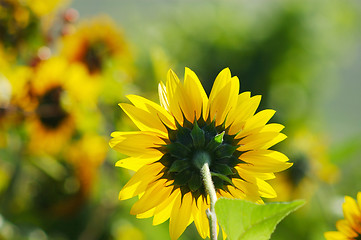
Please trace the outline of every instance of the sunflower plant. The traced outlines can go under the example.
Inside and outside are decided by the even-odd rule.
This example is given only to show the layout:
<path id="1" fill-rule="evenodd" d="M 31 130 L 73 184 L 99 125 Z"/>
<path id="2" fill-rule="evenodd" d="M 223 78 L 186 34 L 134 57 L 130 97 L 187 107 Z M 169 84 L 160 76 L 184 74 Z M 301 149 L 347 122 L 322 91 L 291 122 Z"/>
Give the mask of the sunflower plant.
<path id="1" fill-rule="evenodd" d="M 124 103 L 118 104 L 140 130 L 126 133 L 117 131 L 111 134 L 110 147 L 130 157 L 118 161 L 115 165 L 136 171 L 134 175 L 120 192 L 119 197 L 121 201 L 138 195 L 139 199 L 131 209 L 131 213 L 140 218 L 153 217 L 153 226 L 169 220 L 170 239 L 178 239 L 189 224 L 193 222 L 202 238 L 216 239 L 221 228 L 223 238 L 238 239 L 249 239 L 260 234 L 264 236 L 256 239 L 268 239 L 278 222 L 286 215 L 300 206 L 302 202 L 274 205 L 265 208 L 262 198 L 275 198 L 276 193 L 266 181 L 275 177 L 274 173 L 285 170 L 293 165 L 284 154 L 269 148 L 287 138 L 281 131 L 285 126 L 275 123 L 268 123 L 276 111 L 269 109 L 256 112 L 262 96 L 251 96 L 250 92 L 239 93 L 239 79 L 232 75 L 228 67 L 219 73 L 208 98 L 200 81 L 194 72 L 186 67 L 184 81 L 180 81 L 178 77 L 172 70 L 168 71 L 166 83 L 159 83 L 159 91 L 160 105 L 142 97 L 134 95 L 126 96 L 132 104 Z M 230 225 L 226 219 L 237 219 L 244 220 L 250 217 L 251 221 Z M 240 224 L 243 228 L 259 230 L 234 233 L 234 228 L 239 228 Z M 217 200 L 221 197 L 235 199 L 236 203 L 223 200 L 216 205 Z M 233 212 L 234 203 L 241 212 Z"/>

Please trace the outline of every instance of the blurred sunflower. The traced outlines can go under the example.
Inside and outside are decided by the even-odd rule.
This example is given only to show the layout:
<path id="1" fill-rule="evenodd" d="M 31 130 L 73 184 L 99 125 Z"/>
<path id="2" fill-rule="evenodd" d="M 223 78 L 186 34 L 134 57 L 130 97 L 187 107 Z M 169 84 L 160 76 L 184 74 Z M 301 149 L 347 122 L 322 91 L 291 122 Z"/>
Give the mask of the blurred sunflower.
<path id="1" fill-rule="evenodd" d="M 63 179 L 64 184 L 63 185 L 65 190 L 68 194 L 67 198 L 62 199 L 51 206 L 50 213 L 59 216 L 68 216 L 79 211 L 86 200 L 87 201 L 93 189 L 93 183 L 95 182 L 98 175 L 99 169 L 105 158 L 106 154 L 106 141 L 103 137 L 91 135 L 84 135 L 80 140 L 73 142 L 67 149 L 65 156 L 66 161 L 64 165 L 67 166 L 72 174 Z"/>
<path id="2" fill-rule="evenodd" d="M 63 6 L 69 2 L 69 0 L 54 0 L 50 1 L 34 0 L 26 0 L 24 1 L 28 6 L 36 15 L 40 17 L 50 14 L 60 7 Z"/>
<path id="3" fill-rule="evenodd" d="M 87 197 L 92 189 L 92 184 L 96 179 L 98 170 L 101 165 L 105 159 L 106 153 L 106 141 L 103 137 L 90 135 L 84 135 L 81 139 L 74 143 L 70 146 L 67 152 L 68 157 L 67 158 L 69 163 L 71 163 L 75 170 L 75 174 L 79 180 L 80 186 L 80 191 L 83 196 Z M 86 166 L 83 165 L 86 161 Z"/>
<path id="4" fill-rule="evenodd" d="M 0 33 L 0 44 L 2 43 L 6 49 L 14 50 L 14 54 L 19 54 L 20 50 L 26 49 L 22 46 L 28 46 L 33 38 L 37 35 L 33 34 L 39 30 L 39 20 L 29 8 L 22 1 L 14 0 L 0 0 Z M 14 60 L 17 56 L 13 56 Z"/>
<path id="5" fill-rule="evenodd" d="M 339 174 L 338 168 L 330 162 L 328 148 L 326 140 L 320 141 L 321 135 L 316 134 L 305 127 L 300 127 L 293 135 L 289 148 L 293 152 L 289 154 L 294 163 L 292 168 L 286 170 L 286 171 L 277 174 L 277 178 L 271 180 L 272 185 L 275 186 L 275 190 L 281 194 L 274 200 L 279 201 L 287 201 L 298 198 L 307 198 L 311 197 L 317 188 L 320 182 L 331 183 L 335 182 L 338 178 Z"/>
<path id="6" fill-rule="evenodd" d="M 74 132 L 76 125 L 76 121 L 75 117 L 82 104 L 86 104 L 94 101 L 96 94 L 96 85 L 92 85 L 92 81 L 86 81 L 89 77 L 86 71 L 81 66 L 75 65 L 69 65 L 65 59 L 59 58 L 52 58 L 42 62 L 37 65 L 34 71 L 34 75 L 31 81 L 31 94 L 33 94 L 36 102 L 33 115 L 28 120 L 28 127 L 30 134 L 30 149 L 35 152 L 42 151 L 54 153 L 61 149 Z"/>
<path id="7" fill-rule="evenodd" d="M 345 201 L 342 206 L 345 219 L 340 220 L 336 222 L 336 227 L 338 231 L 334 231 L 326 232 L 324 235 L 327 240 L 356 240 L 361 239 L 361 192 L 358 192 L 357 197 L 357 202 L 352 198 L 348 196 L 345 196 Z"/>
<path id="8" fill-rule="evenodd" d="M 97 18 L 90 21 L 84 21 L 75 32 L 64 36 L 62 44 L 62 50 L 61 54 L 71 62 L 78 62 L 82 63 L 86 66 L 90 73 L 94 74 L 101 73 L 109 62 L 112 60 L 119 60 L 128 61 L 130 57 L 128 46 L 125 41 L 123 34 L 119 31 L 114 23 L 109 18 L 103 17 L 101 18 Z"/>
<path id="9" fill-rule="evenodd" d="M 202 238 L 209 236 L 209 226 L 205 211 L 210 206 L 210 201 L 202 182 L 200 171 L 201 166 L 198 160 L 203 157 L 211 159 L 209 164 L 218 197 L 240 198 L 262 203 L 261 197 L 272 198 L 277 195 L 272 187 L 265 181 L 274 178 L 274 173 L 288 168 L 293 164 L 288 162 L 288 158 L 280 152 L 269 150 L 270 147 L 285 139 L 285 135 L 279 132 L 285 127 L 276 123 L 266 124 L 274 114 L 274 110 L 264 110 L 255 114 L 260 102 L 261 96 L 250 97 L 250 92 L 239 93 L 239 79 L 231 76 L 230 70 L 227 68 L 220 72 L 216 79 L 211 92 L 208 98 L 198 78 L 194 72 L 186 67 L 185 72 L 184 83 L 180 82 L 177 76 L 171 69 L 168 73 L 166 84 L 160 83 L 159 88 L 160 105 L 139 96 L 131 95 L 127 97 L 133 105 L 123 103 L 119 104 L 140 130 L 136 132 L 113 132 L 110 146 L 116 150 L 130 157 L 119 161 L 115 165 L 137 171 L 120 192 L 119 197 L 121 201 L 138 195 L 140 199 L 132 206 L 131 214 L 136 214 L 138 218 L 145 218 L 154 216 L 153 221 L 154 225 L 160 224 L 170 218 L 170 235 L 172 239 L 177 239 L 184 231 L 188 225 L 194 221 L 197 229 Z"/>

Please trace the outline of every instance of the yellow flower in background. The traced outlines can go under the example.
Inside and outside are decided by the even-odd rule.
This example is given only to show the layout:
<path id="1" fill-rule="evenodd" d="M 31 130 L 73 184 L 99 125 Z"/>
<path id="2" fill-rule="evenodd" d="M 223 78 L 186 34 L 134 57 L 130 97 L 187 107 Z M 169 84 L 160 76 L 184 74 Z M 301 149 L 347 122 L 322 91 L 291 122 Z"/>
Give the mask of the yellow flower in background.
<path id="1" fill-rule="evenodd" d="M 358 192 L 357 197 L 357 201 L 349 196 L 345 196 L 345 201 L 342 206 L 343 210 L 344 217 L 345 219 L 340 220 L 336 222 L 336 227 L 338 231 L 334 231 L 326 232 L 324 235 L 327 240 L 356 240 L 361 239 L 361 192 Z"/>
<path id="2" fill-rule="evenodd" d="M 111 147 L 129 157 L 117 162 L 116 166 L 122 167 L 136 171 L 135 174 L 119 193 L 120 200 L 128 199 L 138 195 L 140 198 L 133 206 L 130 212 L 140 218 L 153 217 L 153 224 L 156 225 L 170 219 L 169 229 L 171 238 L 176 240 L 182 234 L 188 225 L 194 221 L 197 229 L 202 238 L 209 236 L 209 226 L 205 211 L 209 206 L 210 202 L 201 179 L 199 164 L 196 159 L 203 155 L 207 155 L 211 160 L 210 169 L 218 197 L 240 198 L 262 203 L 261 197 L 270 198 L 276 197 L 276 193 L 266 181 L 275 177 L 274 173 L 288 168 L 292 165 L 284 154 L 268 149 L 287 137 L 279 132 L 285 127 L 275 123 L 267 124 L 276 111 L 268 109 L 255 113 L 260 102 L 261 96 L 251 96 L 249 91 L 239 94 L 239 78 L 231 76 L 230 70 L 227 68 L 220 72 L 215 81 L 211 92 L 208 98 L 198 78 L 194 72 L 186 68 L 183 83 L 171 69 L 168 73 L 166 84 L 160 83 L 159 88 L 160 105 L 139 96 L 131 95 L 127 97 L 132 104 L 123 103 L 119 104 L 140 130 L 133 132 L 113 132 L 110 142 Z"/>
<path id="3" fill-rule="evenodd" d="M 56 152 L 63 148 L 65 144 L 75 131 L 76 123 L 76 113 L 82 109 L 83 105 L 94 105 L 96 100 L 97 94 L 96 89 L 97 85 L 90 80 L 86 70 L 78 65 L 71 65 L 65 60 L 61 58 L 51 58 L 51 59 L 41 62 L 36 66 L 31 82 L 31 92 L 34 96 L 36 103 L 33 110 L 34 114 L 31 115 L 28 120 L 28 127 L 30 134 L 30 141 L 29 145 L 31 150 L 36 152 L 41 151 L 52 153 Z"/>
<path id="4" fill-rule="evenodd" d="M 99 136 L 86 134 L 80 140 L 74 141 L 67 147 L 65 156 L 66 162 L 72 174 L 72 175 L 64 180 L 64 187 L 66 192 L 72 193 L 69 197 L 57 202 L 53 203 L 51 208 L 50 213 L 56 216 L 73 216 L 72 214 L 79 212 L 91 195 L 94 189 L 94 184 L 97 180 L 98 175 L 101 164 L 104 162 L 106 154 L 106 149 L 105 147 L 107 143 L 105 138 Z"/>
<path id="5" fill-rule="evenodd" d="M 25 0 L 25 2 L 30 9 L 38 16 L 41 17 L 45 15 L 47 15 L 53 12 L 58 8 L 62 6 L 63 6 L 69 2 L 68 0 L 53 0 L 49 1 L 37 0 Z"/>
<path id="6" fill-rule="evenodd" d="M 323 182 L 326 183 L 333 183 L 339 178 L 339 172 L 337 167 L 330 162 L 329 150 L 327 140 L 320 134 L 315 133 L 315 131 L 310 131 L 309 128 L 300 126 L 292 136 L 292 140 L 287 143 L 291 146 L 287 147 L 293 152 L 288 155 L 293 159 L 293 167 L 281 173 L 277 174 L 277 178 L 271 180 L 271 183 L 279 194 L 275 201 L 287 201 L 299 198 L 310 198 L 318 188 L 319 183 Z"/>
<path id="7" fill-rule="evenodd" d="M 110 60 L 116 59 L 122 61 L 122 63 L 126 63 L 129 61 L 130 57 L 128 46 L 125 41 L 124 36 L 114 23 L 108 17 L 99 17 L 92 20 L 82 22 L 74 33 L 64 36 L 62 43 L 62 49 L 61 54 L 71 62 L 83 63 L 88 69 L 90 73 L 94 74 L 102 72 Z"/>
<path id="8" fill-rule="evenodd" d="M 84 135 L 81 139 L 72 144 L 69 148 L 67 152 L 67 161 L 72 164 L 75 170 L 75 174 L 79 181 L 81 194 L 86 197 L 89 195 L 92 189 L 93 182 L 95 182 L 99 168 L 105 159 L 106 155 L 106 141 L 103 137 L 91 135 Z"/>
<path id="9" fill-rule="evenodd" d="M 119 93 L 127 84 L 131 82 L 133 75 L 133 60 L 127 43 L 123 34 L 113 21 L 106 17 L 98 17 L 91 20 L 81 22 L 74 32 L 63 36 L 61 43 L 61 55 L 71 63 L 75 63 L 84 65 L 93 78 L 99 82 L 100 100 L 107 103 L 114 103 L 115 99 L 119 100 Z"/>

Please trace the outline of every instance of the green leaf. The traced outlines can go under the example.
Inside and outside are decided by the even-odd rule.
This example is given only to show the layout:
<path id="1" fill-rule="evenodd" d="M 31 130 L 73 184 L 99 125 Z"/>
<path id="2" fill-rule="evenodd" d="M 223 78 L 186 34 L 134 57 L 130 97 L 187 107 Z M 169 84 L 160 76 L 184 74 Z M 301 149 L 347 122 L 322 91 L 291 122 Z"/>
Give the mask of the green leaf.
<path id="1" fill-rule="evenodd" d="M 216 203 L 215 208 L 218 220 L 230 240 L 268 240 L 275 229 L 276 225 L 285 217 L 290 213 L 302 206 L 306 202 L 303 200 L 298 200 L 290 202 L 270 203 L 262 205 L 239 199 L 232 199 L 220 198 Z"/>

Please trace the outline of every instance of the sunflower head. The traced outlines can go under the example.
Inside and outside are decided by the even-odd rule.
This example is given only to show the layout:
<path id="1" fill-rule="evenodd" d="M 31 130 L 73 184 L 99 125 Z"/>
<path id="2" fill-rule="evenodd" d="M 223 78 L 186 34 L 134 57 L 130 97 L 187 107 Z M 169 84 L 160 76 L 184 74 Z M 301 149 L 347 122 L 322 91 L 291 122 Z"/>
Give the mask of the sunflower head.
<path id="1" fill-rule="evenodd" d="M 232 180 L 234 178 L 242 179 L 241 178 L 234 167 L 242 161 L 237 158 L 242 153 L 237 150 L 239 140 L 235 140 L 235 135 L 229 135 L 225 133 L 226 131 L 224 124 L 217 126 L 215 124 L 215 120 L 204 120 L 202 116 L 192 122 L 184 118 L 183 126 L 176 122 L 176 130 L 167 127 L 168 134 L 168 138 L 165 145 L 159 147 L 159 151 L 164 154 L 159 161 L 164 167 L 160 177 L 170 182 L 174 189 L 179 189 L 183 195 L 190 192 L 195 199 L 201 196 L 206 199 L 207 194 L 203 185 L 201 177 L 200 170 L 205 162 L 209 164 L 212 175 L 212 179 L 216 189 L 226 190 L 229 185 L 233 185 Z"/>
<path id="2" fill-rule="evenodd" d="M 345 201 L 342 206 L 343 210 L 344 217 L 345 219 L 340 220 L 336 222 L 336 227 L 338 231 L 334 231 L 326 232 L 324 235 L 327 240 L 335 240 L 339 239 L 352 240 L 361 240 L 361 192 L 358 192 L 357 197 L 357 201 L 354 199 L 348 196 L 345 197 Z"/>
<path id="3" fill-rule="evenodd" d="M 118 59 L 125 59 L 130 58 L 128 47 L 121 32 L 117 28 L 115 24 L 108 18 L 103 17 L 101 18 L 97 18 L 90 21 L 83 22 L 74 33 L 64 36 L 63 43 L 62 55 L 66 57 L 69 61 L 82 63 L 86 66 L 90 73 L 95 74 L 103 71 L 109 60 Z"/>
<path id="4" fill-rule="evenodd" d="M 65 59 L 54 57 L 39 63 L 34 69 L 29 82 L 30 86 L 29 94 L 33 103 L 29 105 L 34 107 L 29 110 L 34 114 L 30 114 L 27 123 L 30 134 L 30 147 L 32 151 L 44 151 L 54 153 L 63 148 L 65 144 L 75 132 L 78 111 L 80 113 L 85 105 L 90 106 L 96 101 L 97 94 L 94 90 L 97 85 L 92 82 L 89 78 L 87 70 L 75 64 L 69 65 Z"/>
<path id="5" fill-rule="evenodd" d="M 110 146 L 131 157 L 118 161 L 116 165 L 138 171 L 120 192 L 120 199 L 126 199 L 140 194 L 140 200 L 134 204 L 131 213 L 141 218 L 154 216 L 152 224 L 159 224 L 170 218 L 170 232 L 172 239 L 178 238 L 190 222 L 194 221 L 200 235 L 204 238 L 208 235 L 208 222 L 205 212 L 209 205 L 209 199 L 201 178 L 200 170 L 206 162 L 209 166 L 213 181 L 218 197 L 241 198 L 257 202 L 262 202 L 261 197 L 271 198 L 277 196 L 272 187 L 265 181 L 274 178 L 274 173 L 286 169 L 292 165 L 286 156 L 269 148 L 284 139 L 285 135 L 280 132 L 284 126 L 274 123 L 266 124 L 276 111 L 270 110 L 264 110 L 255 114 L 260 100 L 260 96 L 251 97 L 249 92 L 239 93 L 239 81 L 237 77 L 232 77 L 229 69 L 224 69 L 217 77 L 209 97 L 206 94 L 197 76 L 190 69 L 186 68 L 184 82 L 181 82 L 173 71 L 169 70 L 166 84 L 160 83 L 159 88 L 160 105 L 138 96 L 127 96 L 133 105 L 122 103 L 121 107 L 137 126 L 141 130 L 136 132 L 113 132 Z"/>

